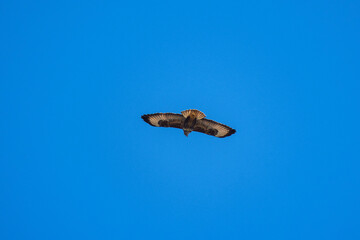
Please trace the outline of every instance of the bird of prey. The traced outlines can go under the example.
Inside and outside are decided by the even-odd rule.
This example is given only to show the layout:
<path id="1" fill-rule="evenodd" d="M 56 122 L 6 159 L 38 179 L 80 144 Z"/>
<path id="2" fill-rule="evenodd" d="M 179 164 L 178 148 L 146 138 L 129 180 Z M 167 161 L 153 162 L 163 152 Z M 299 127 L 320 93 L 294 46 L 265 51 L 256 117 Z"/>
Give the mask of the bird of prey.
<path id="1" fill-rule="evenodd" d="M 142 119 L 146 122 L 152 126 L 159 127 L 171 127 L 176 128 L 183 129 L 185 135 L 188 136 L 190 132 L 194 131 L 204 133 L 213 136 L 217 137 L 222 138 L 229 136 L 235 133 L 235 129 L 233 129 L 223 124 L 204 118 L 206 117 L 204 113 L 198 110 L 193 109 L 189 109 L 181 112 L 181 114 L 169 113 L 160 113 L 148 114 L 142 115 Z"/>

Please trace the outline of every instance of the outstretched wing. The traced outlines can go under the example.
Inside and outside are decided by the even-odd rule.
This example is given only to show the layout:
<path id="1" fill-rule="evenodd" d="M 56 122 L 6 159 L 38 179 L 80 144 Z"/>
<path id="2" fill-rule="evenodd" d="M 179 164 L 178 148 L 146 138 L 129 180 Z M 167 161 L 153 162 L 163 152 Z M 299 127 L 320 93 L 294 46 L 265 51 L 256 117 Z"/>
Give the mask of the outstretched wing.
<path id="1" fill-rule="evenodd" d="M 222 138 L 229 136 L 235 133 L 237 131 L 223 124 L 216 122 L 212 120 L 206 119 L 200 119 L 202 120 L 197 120 L 194 130 L 195 131 L 203 133 L 217 137 Z"/>
<path id="2" fill-rule="evenodd" d="M 156 127 L 171 127 L 178 128 L 182 129 L 185 118 L 181 115 L 180 114 L 168 113 L 156 113 L 154 114 L 150 114 L 142 115 L 142 119 L 149 124 Z"/>

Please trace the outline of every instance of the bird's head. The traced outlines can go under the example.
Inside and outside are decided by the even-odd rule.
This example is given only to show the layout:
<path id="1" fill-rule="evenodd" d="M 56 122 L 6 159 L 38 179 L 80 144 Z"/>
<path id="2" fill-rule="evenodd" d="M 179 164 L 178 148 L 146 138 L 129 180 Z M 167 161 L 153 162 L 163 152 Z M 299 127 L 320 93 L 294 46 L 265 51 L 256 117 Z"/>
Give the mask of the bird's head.
<path id="1" fill-rule="evenodd" d="M 188 136 L 191 131 L 189 130 L 184 130 L 185 137 L 186 136 Z"/>

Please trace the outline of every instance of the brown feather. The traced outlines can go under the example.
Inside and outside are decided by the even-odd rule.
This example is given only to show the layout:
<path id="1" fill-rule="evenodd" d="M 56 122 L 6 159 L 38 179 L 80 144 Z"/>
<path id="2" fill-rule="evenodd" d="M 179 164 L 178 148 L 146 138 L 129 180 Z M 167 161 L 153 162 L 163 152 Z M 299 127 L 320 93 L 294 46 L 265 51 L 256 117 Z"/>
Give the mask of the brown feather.
<path id="1" fill-rule="evenodd" d="M 189 116 L 193 117 L 197 119 L 201 119 L 206 117 L 206 115 L 202 112 L 198 110 L 194 109 L 188 109 L 190 110 L 186 110 L 181 112 L 182 114 L 185 118 Z"/>
<path id="2" fill-rule="evenodd" d="M 225 125 L 212 120 L 206 119 L 200 119 L 202 120 L 198 120 L 195 126 L 193 131 L 195 131 L 203 133 L 221 138 L 223 138 L 231 135 L 235 133 L 237 131 Z"/>
<path id="3" fill-rule="evenodd" d="M 147 114 L 142 116 L 142 119 L 149 124 L 156 127 L 170 127 L 183 129 L 183 123 L 185 119 L 181 114 L 167 113 L 157 113 L 153 114 Z"/>

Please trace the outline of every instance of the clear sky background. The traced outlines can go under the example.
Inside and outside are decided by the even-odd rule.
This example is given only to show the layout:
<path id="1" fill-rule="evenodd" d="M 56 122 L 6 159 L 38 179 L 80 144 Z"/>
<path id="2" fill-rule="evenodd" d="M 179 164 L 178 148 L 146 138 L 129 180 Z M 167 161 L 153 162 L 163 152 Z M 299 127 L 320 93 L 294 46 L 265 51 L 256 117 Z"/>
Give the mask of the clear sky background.
<path id="1" fill-rule="evenodd" d="M 290 239 L 360 239 L 360 148 L 359 144 L 360 38 L 360 1 L 352 1 L 186 1 L 4 1 L 0 5 L 0 239 Z M 186 138 L 181 130 L 151 127 L 140 119 L 142 114 L 161 112 L 178 112 L 191 108 L 200 109 L 210 118 L 236 128 L 237 134 L 221 139 L 193 132 Z"/>

